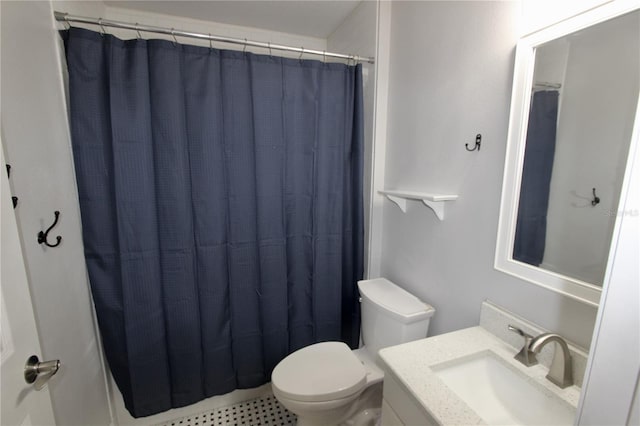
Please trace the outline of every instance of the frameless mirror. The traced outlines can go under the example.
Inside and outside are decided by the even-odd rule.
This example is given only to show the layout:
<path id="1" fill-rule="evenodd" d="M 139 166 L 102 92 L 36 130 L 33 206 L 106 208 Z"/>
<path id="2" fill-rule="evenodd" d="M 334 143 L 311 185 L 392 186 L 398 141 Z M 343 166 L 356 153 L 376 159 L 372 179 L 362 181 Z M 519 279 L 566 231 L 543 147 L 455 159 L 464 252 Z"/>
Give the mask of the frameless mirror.
<path id="1" fill-rule="evenodd" d="M 616 6 L 599 8 L 521 39 L 517 48 L 509 134 L 495 267 L 500 270 L 594 305 L 598 303 L 608 261 L 625 180 L 627 159 L 632 143 L 638 137 L 634 134 L 640 86 L 640 10 Z"/>

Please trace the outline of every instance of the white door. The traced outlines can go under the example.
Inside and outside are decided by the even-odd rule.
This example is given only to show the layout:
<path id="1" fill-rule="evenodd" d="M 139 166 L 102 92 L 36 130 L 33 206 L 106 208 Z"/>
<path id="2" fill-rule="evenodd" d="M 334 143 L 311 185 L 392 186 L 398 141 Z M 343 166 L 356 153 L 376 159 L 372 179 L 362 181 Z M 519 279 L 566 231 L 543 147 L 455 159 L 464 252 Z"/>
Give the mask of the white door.
<path id="1" fill-rule="evenodd" d="M 48 387 L 37 391 L 34 386 L 26 383 L 24 376 L 25 363 L 31 355 L 40 356 L 40 348 L 22 253 L 7 175 L 5 168 L 4 152 L 0 141 L 0 165 L 1 185 L 0 190 L 1 223 L 0 236 L 0 302 L 1 306 L 0 341 L 0 395 L 1 401 L 0 426 L 55 425 L 54 417 Z M 55 375 L 50 380 L 56 380 Z"/>

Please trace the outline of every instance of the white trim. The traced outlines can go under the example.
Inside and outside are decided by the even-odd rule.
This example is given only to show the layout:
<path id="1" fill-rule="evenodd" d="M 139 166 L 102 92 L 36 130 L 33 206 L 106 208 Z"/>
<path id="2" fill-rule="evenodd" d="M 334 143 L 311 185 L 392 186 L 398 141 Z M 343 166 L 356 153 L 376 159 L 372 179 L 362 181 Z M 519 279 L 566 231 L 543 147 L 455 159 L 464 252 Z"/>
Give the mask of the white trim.
<path id="1" fill-rule="evenodd" d="M 375 78 L 374 113 L 371 179 L 370 197 L 369 238 L 367 242 L 368 248 L 368 263 L 364 278 L 369 279 L 379 277 L 381 268 L 382 238 L 384 197 L 377 192 L 384 189 L 385 171 L 385 159 L 387 139 L 387 109 L 388 101 L 389 69 L 391 17 L 391 2 L 383 1 L 378 1 L 377 16 Z"/>
<path id="2" fill-rule="evenodd" d="M 5 300 L 0 287 L 0 307 L 1 311 L 0 313 L 1 317 L 0 322 L 0 364 L 3 364 L 14 352 L 14 347 L 10 324 L 6 311 Z M 10 198 L 6 197 L 5 196 L 5 200 Z"/>
<path id="3" fill-rule="evenodd" d="M 102 372 L 103 385 L 105 389 L 106 402 L 109 413 L 110 421 L 110 425 L 116 425 L 117 423 L 115 410 L 110 395 L 108 377 L 108 368 L 105 358 L 98 322 L 87 269 L 83 258 L 82 264 L 85 274 L 85 283 L 87 287 L 89 296 L 87 302 L 90 306 L 92 325 L 96 341 L 98 356 Z M 57 51 L 56 60 L 60 77 L 59 82 L 59 88 L 64 109 L 67 116 L 67 123 L 65 131 L 67 139 L 68 153 L 74 179 L 72 179 L 75 198 L 78 199 L 78 193 L 77 182 L 75 178 L 75 162 L 73 158 L 73 154 L 68 113 L 69 109 L 68 100 L 68 79 L 64 76 L 67 72 L 65 58 L 64 47 L 61 40 L 55 43 Z M 49 2 L 51 22 L 53 28 L 56 28 L 56 21 L 54 15 L 54 7 L 53 3 Z M 77 217 L 81 218 L 79 202 L 75 202 L 75 206 Z M 82 238 L 80 241 L 83 247 Z M 84 252 L 84 246 L 81 251 Z"/>
<path id="4" fill-rule="evenodd" d="M 564 295 L 592 306 L 598 306 L 602 290 L 599 286 L 519 262 L 512 259 L 518 200 L 527 128 L 527 112 L 529 108 L 535 59 L 535 48 L 539 45 L 593 25 L 633 11 L 640 8 L 640 2 L 635 0 L 609 3 L 522 38 L 517 45 L 511 106 L 502 193 L 494 267 L 498 270 Z M 619 231 L 621 218 L 617 216 L 611 241 L 616 242 Z M 628 188 L 629 170 L 626 171 L 621 194 Z M 632 154 L 637 143 L 637 138 L 632 138 L 629 153 Z M 624 206 L 625 200 L 622 195 L 618 206 Z M 612 243 L 610 253 L 614 252 L 616 245 Z M 640 124 L 636 118 L 634 129 Z"/>

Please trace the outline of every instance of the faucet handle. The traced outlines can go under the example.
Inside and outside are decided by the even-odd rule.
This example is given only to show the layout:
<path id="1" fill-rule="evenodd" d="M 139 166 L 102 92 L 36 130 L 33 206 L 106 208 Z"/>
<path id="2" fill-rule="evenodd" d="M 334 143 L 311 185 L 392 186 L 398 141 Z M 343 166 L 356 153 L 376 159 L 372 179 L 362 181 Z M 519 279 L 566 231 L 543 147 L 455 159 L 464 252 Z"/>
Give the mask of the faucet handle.
<path id="1" fill-rule="evenodd" d="M 534 337 L 530 335 L 525 332 L 521 329 L 512 325 L 509 324 L 507 329 L 518 334 L 526 338 L 531 338 Z"/>
<path id="2" fill-rule="evenodd" d="M 513 357 L 526 366 L 532 366 L 538 363 L 535 353 L 530 350 L 530 344 L 533 337 L 519 328 L 512 325 L 508 325 L 508 330 L 518 334 L 524 338 L 524 344 L 520 351 Z"/>

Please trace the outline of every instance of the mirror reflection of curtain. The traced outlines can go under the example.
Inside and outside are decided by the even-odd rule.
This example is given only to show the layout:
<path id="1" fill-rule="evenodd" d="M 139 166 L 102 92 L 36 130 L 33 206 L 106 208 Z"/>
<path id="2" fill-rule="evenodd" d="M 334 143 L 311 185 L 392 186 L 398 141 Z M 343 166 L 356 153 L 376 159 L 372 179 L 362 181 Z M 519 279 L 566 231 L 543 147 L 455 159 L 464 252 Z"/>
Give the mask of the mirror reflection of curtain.
<path id="1" fill-rule="evenodd" d="M 537 266 L 542 262 L 544 254 L 550 186 L 555 150 L 559 92 L 555 91 L 538 91 L 533 94 L 530 111 L 518 209 L 513 255 L 514 260 Z"/>
<path id="2" fill-rule="evenodd" d="M 357 348 L 359 337 L 359 307 L 356 283 L 363 271 L 362 168 L 363 161 L 362 66 L 283 58 L 180 44 L 164 40 L 123 40 L 75 27 L 64 33 L 68 67 L 72 139 L 83 226 L 84 248 L 96 310 L 107 359 L 126 406 L 134 417 L 142 417 L 241 388 L 252 388 L 268 382 L 274 366 L 291 351 L 319 341 L 341 340 Z"/>

